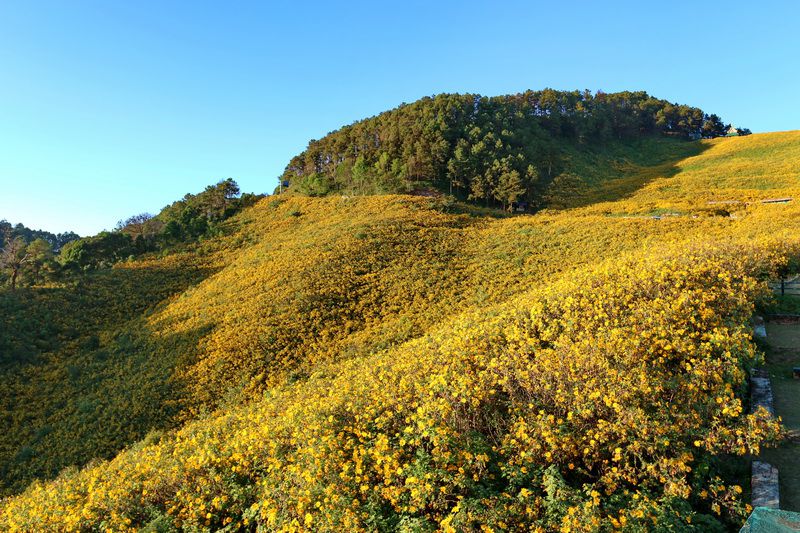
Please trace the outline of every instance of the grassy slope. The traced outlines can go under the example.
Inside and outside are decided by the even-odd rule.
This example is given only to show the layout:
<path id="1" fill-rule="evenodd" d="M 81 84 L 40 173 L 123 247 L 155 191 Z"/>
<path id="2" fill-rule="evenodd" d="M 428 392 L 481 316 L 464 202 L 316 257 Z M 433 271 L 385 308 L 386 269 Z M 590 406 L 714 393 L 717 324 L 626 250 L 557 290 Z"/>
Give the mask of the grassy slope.
<path id="1" fill-rule="evenodd" d="M 722 138 L 696 143 L 701 149 L 698 154 L 679 160 L 674 160 L 654 174 L 649 171 L 635 175 L 631 179 L 638 182 L 637 188 L 622 201 L 615 201 L 609 205 L 601 203 L 595 205 L 592 211 L 604 211 L 612 207 L 638 213 L 654 209 L 686 213 L 701 213 L 723 208 L 734 212 L 743 210 L 744 206 L 709 205 L 709 202 L 729 201 L 750 202 L 766 199 L 795 195 L 800 183 L 800 170 L 797 165 L 800 154 L 800 145 L 797 132 L 781 132 L 744 137 Z M 774 209 L 782 209 L 778 204 Z"/>
<path id="2" fill-rule="evenodd" d="M 797 204 L 738 206 L 736 220 L 720 215 L 708 200 L 744 200 L 797 194 L 800 134 L 793 132 L 694 143 L 652 142 L 632 150 L 621 145 L 604 158 L 587 151 L 571 155 L 572 178 L 554 182 L 551 195 L 562 200 L 562 207 L 586 205 L 582 208 L 531 216 L 496 219 L 444 212 L 434 199 L 395 197 L 266 200 L 241 215 L 229 236 L 212 246 L 208 270 L 186 276 L 120 311 L 132 320 L 120 327 L 117 314 L 90 328 L 99 343 L 78 335 L 91 349 L 66 342 L 47 349 L 34 365 L 13 368 L 26 379 L 12 378 L 19 404 L 8 407 L 1 458 L 9 488 L 17 489 L 32 476 L 49 476 L 59 467 L 108 454 L 154 427 L 168 426 L 177 412 L 190 416 L 285 382 L 301 382 L 329 360 L 355 359 L 423 335 L 449 317 L 502 302 L 568 273 L 628 251 L 691 239 L 755 238 L 787 231 L 796 225 Z M 134 376 L 151 389 L 154 382 L 169 382 L 168 389 L 133 398 L 116 389 Z M 125 272 L 140 268 L 134 264 L 97 278 L 97 286 L 106 290 L 116 287 Z M 655 220 L 637 216 L 672 210 L 684 216 Z M 86 312 L 91 318 L 101 313 L 107 304 L 100 299 Z M 174 263 L 177 258 L 151 259 L 154 268 Z M 53 297 L 42 293 L 31 296 L 52 307 Z M 138 293 L 136 285 L 117 295 Z M 68 369 L 81 367 L 75 379 Z M 111 358 L 96 358 L 97 353 L 113 354 Z M 89 393 L 89 402 L 75 403 Z"/>
<path id="3" fill-rule="evenodd" d="M 107 456 L 154 428 L 164 427 L 177 410 L 174 401 L 178 394 L 178 384 L 170 380 L 175 360 L 166 342 L 154 343 L 148 335 L 144 317 L 160 306 L 162 301 L 196 283 L 221 267 L 211 254 L 204 254 L 201 262 L 194 253 L 119 265 L 115 270 L 92 273 L 75 286 L 28 289 L 0 295 L 0 305 L 5 309 L 18 308 L 21 312 L 0 314 L 6 349 L 0 362 L 1 409 L 0 474 L 2 491 L 19 490 L 33 477 L 51 477 L 65 466 L 85 463 L 89 458 Z"/>

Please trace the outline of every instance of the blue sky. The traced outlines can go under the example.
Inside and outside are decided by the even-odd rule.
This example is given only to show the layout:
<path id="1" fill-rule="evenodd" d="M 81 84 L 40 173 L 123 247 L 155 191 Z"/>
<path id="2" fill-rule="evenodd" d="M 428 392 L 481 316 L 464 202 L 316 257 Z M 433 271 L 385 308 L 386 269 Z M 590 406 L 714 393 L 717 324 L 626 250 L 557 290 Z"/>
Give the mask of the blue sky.
<path id="1" fill-rule="evenodd" d="M 228 176 L 237 180 L 244 192 L 271 192 L 287 161 L 313 139 L 348 123 L 420 97 L 441 92 L 475 92 L 492 95 L 549 87 L 560 89 L 645 90 L 658 97 L 701 107 L 754 132 L 800 129 L 800 108 L 795 101 L 800 85 L 800 1 L 657 2 L 445 2 L 147 2 L 3 0 L 0 4 L 0 218 L 55 232 L 70 230 L 89 235 L 114 226 L 117 220 L 142 211 L 155 212 L 172 201 Z"/>

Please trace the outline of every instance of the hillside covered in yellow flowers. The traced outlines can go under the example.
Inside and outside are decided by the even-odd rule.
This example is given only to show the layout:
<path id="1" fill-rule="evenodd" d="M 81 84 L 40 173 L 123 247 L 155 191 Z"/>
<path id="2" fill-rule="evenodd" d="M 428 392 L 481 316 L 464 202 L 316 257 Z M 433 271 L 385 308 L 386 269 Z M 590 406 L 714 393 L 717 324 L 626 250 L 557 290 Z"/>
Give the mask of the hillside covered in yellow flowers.
<path id="1" fill-rule="evenodd" d="M 508 214 L 439 196 L 330 194 L 316 198 L 293 193 L 265 197 L 225 221 L 216 235 L 160 252 L 147 253 L 84 274 L 77 283 L 54 282 L 0 295 L 0 346 L 4 346 L 0 430 L 0 529 L 7 531 L 94 530 L 287 531 L 725 531 L 742 525 L 750 483 L 741 459 L 780 438 L 780 424 L 761 411 L 749 415 L 745 376 L 761 356 L 750 335 L 750 316 L 772 298 L 765 282 L 798 269 L 800 243 L 800 131 L 687 142 L 657 137 L 562 153 L 564 170 L 549 185 L 536 214 Z"/>

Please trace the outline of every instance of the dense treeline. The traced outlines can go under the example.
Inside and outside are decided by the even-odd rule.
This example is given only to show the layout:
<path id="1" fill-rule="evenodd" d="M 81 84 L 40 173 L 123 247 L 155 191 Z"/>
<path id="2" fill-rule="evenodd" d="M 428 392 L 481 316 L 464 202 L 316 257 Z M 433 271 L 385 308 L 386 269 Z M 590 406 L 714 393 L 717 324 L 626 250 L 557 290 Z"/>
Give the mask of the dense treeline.
<path id="1" fill-rule="evenodd" d="M 218 234 L 221 223 L 246 207 L 254 204 L 261 196 L 248 193 L 241 194 L 237 183 L 230 178 L 208 186 L 199 194 L 190 194 L 166 207 L 157 215 L 142 213 L 119 222 L 113 231 L 104 231 L 94 236 L 82 238 L 71 232 L 56 235 L 46 232 L 28 229 L 21 224 L 13 226 L 5 221 L 0 221 L 0 287 L 8 285 L 13 291 L 18 284 L 33 285 L 46 281 L 57 280 L 71 272 L 108 267 L 118 262 L 148 252 L 165 251 L 178 245 Z"/>
<path id="2" fill-rule="evenodd" d="M 9 234 L 14 238 L 19 237 L 23 239 L 27 244 L 37 239 L 42 239 L 50 244 L 54 252 L 58 252 L 63 246 L 69 242 L 79 239 L 79 235 L 71 231 L 56 234 L 41 230 L 35 230 L 28 228 L 20 223 L 14 225 L 5 220 L 0 220 L 0 248 L 4 247 L 6 240 L 6 235 Z"/>
<path id="3" fill-rule="evenodd" d="M 246 207 L 250 206 L 263 196 L 249 193 L 241 194 L 238 184 L 229 178 L 214 185 L 207 186 L 204 191 L 196 195 L 188 194 L 182 199 L 166 207 L 160 214 L 155 217 L 151 231 L 158 231 L 163 241 L 169 243 L 184 242 L 213 234 L 219 229 L 217 225 Z M 125 223 L 121 230 L 135 237 L 138 230 L 136 224 Z"/>
<path id="4" fill-rule="evenodd" d="M 300 192 L 312 195 L 322 195 L 332 192 L 367 194 L 412 191 L 419 188 L 434 187 L 474 200 L 508 207 L 516 203 L 539 204 L 542 189 L 566 166 L 560 147 L 565 143 L 598 143 L 606 140 L 660 134 L 688 139 L 711 138 L 725 135 L 729 128 L 717 115 L 707 114 L 699 108 L 675 104 L 649 96 L 646 92 L 597 93 L 546 89 L 496 97 L 487 97 L 475 94 L 444 94 L 425 98 L 340 129 L 319 140 L 312 140 L 305 151 L 291 160 L 281 179 Z"/>
<path id="5" fill-rule="evenodd" d="M 118 222 L 114 231 L 106 232 L 70 243 L 65 246 L 59 261 L 69 267 L 82 269 L 103 267 L 142 253 L 167 249 L 181 243 L 191 242 L 218 233 L 221 223 L 242 209 L 255 203 L 261 196 L 248 193 L 241 194 L 237 183 L 230 178 L 208 186 L 199 194 L 188 194 L 182 199 L 164 208 L 159 214 L 154 216 L 147 213 L 138 214 Z"/>
<path id="6" fill-rule="evenodd" d="M 56 276 L 58 269 L 55 262 L 51 243 L 41 238 L 37 238 L 28 243 L 23 236 L 17 235 L 11 230 L 7 228 L 0 235 L 2 246 L 0 250 L 0 286 L 8 284 L 13 291 L 20 281 L 32 285 Z"/>
<path id="7" fill-rule="evenodd" d="M 65 245 L 80 238 L 75 232 L 67 232 L 56 234 L 40 230 L 33 230 L 20 223 L 13 225 L 5 220 L 0 220 L 0 287 L 7 284 L 13 291 L 20 282 L 31 285 L 56 277 L 59 269 L 55 261 L 55 255 Z"/>

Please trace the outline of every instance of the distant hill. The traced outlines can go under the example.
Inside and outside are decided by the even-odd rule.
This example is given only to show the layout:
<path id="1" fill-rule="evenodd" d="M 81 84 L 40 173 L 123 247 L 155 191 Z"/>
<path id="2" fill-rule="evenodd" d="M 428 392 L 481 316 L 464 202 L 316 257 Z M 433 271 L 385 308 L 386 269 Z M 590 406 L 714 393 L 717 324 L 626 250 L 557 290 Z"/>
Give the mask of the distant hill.
<path id="1" fill-rule="evenodd" d="M 179 204 L 166 214 L 191 236 L 174 242 L 163 232 L 151 249 L 70 273 L 64 280 L 0 293 L 0 480 L 7 499 L 0 501 L 0 528 L 7 530 L 93 529 L 208 530 L 473 530 L 484 524 L 497 530 L 622 528 L 723 531 L 742 524 L 748 480 L 741 457 L 776 439 L 778 425 L 761 414 L 748 415 L 742 395 L 747 372 L 759 357 L 749 335 L 750 315 L 770 298 L 764 281 L 800 265 L 800 131 L 689 141 L 654 130 L 648 134 L 569 142 L 550 132 L 561 166 L 536 199 L 543 211 L 517 215 L 485 207 L 485 201 L 442 196 L 325 194 L 322 198 L 289 193 L 260 199 L 213 220 L 213 231 L 190 235 L 213 195 Z M 761 203 L 774 198 L 793 198 L 785 203 Z"/>
<path id="2" fill-rule="evenodd" d="M 442 94 L 422 99 L 350 125 L 311 142 L 306 150 L 291 160 L 281 179 L 299 192 L 312 195 L 404 193 L 433 188 L 490 206 L 535 208 L 548 205 L 547 190 L 552 181 L 562 173 L 580 174 L 583 168 L 570 165 L 569 157 L 576 153 L 597 153 L 613 140 L 617 145 L 656 136 L 687 140 L 725 136 L 730 128 L 718 116 L 694 107 L 670 103 L 642 92 L 596 93 L 547 89 L 497 97 L 487 97 L 475 94 Z"/>

